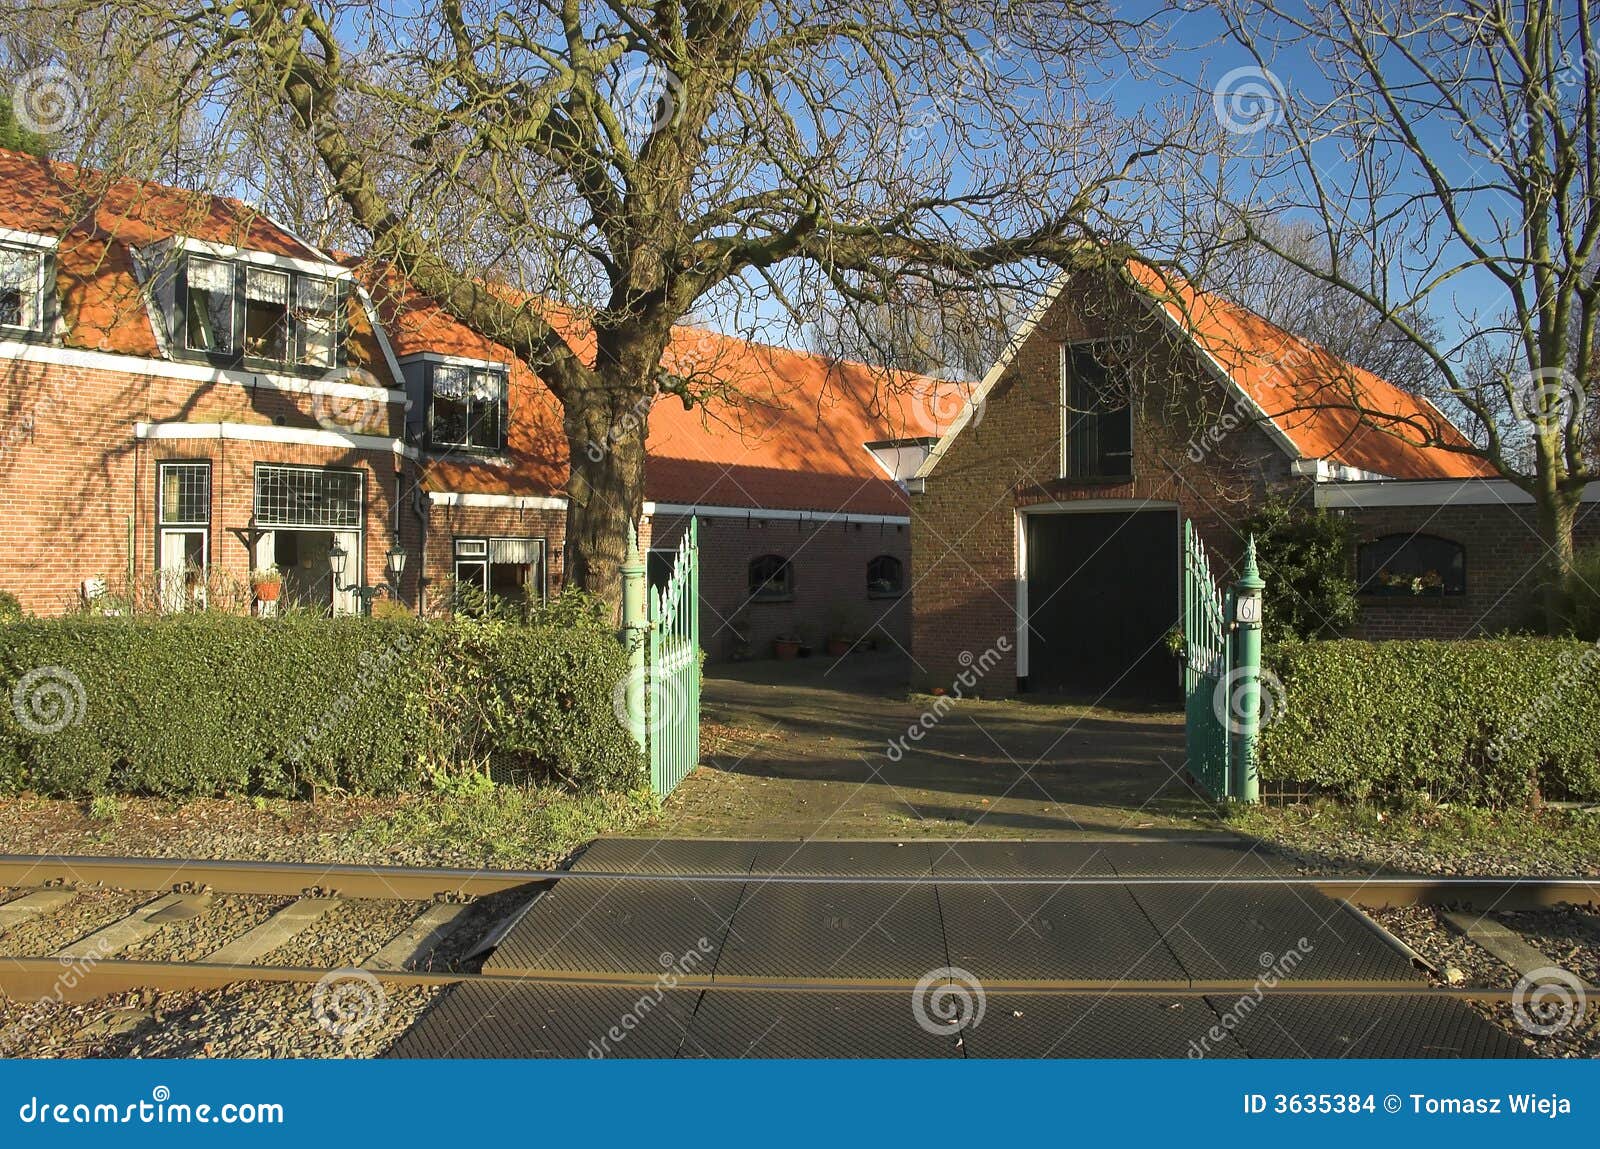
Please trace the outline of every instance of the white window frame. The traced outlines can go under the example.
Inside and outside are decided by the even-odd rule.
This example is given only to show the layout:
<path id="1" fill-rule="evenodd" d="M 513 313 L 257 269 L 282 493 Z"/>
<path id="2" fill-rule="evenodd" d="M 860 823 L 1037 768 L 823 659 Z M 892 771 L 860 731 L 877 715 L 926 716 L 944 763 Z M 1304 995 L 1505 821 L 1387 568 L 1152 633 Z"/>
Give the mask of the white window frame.
<path id="1" fill-rule="evenodd" d="M 157 542 L 156 563 L 163 609 L 177 611 L 193 605 L 203 609 L 205 605 L 206 581 L 209 571 L 209 543 L 212 521 L 213 482 L 212 464 L 205 460 L 175 460 L 159 462 L 157 468 Z M 203 469 L 206 477 L 205 519 L 182 519 L 170 520 L 166 518 L 165 489 L 168 474 L 182 469 Z M 187 568 L 169 568 L 166 564 L 168 539 L 196 537 L 201 539 L 199 569 L 201 576 L 197 602 L 192 604 L 182 595 L 179 581 Z"/>
<path id="2" fill-rule="evenodd" d="M 426 435 L 429 448 L 488 453 L 504 452 L 509 435 L 509 370 L 502 364 L 469 364 L 449 362 L 429 362 L 427 369 L 427 400 Z M 466 432 L 463 441 L 453 441 L 436 435 L 436 376 L 440 369 L 464 371 L 465 375 L 465 393 L 460 401 L 466 408 Z M 499 419 L 499 442 L 491 446 L 471 442 L 476 410 L 484 401 L 475 396 L 478 378 L 485 375 L 493 377 L 499 386 L 499 395 L 495 402 Z"/>
<path id="3" fill-rule="evenodd" d="M 19 332 L 35 335 L 45 335 L 49 320 L 49 310 L 47 304 L 47 280 L 51 251 L 49 247 L 33 243 L 0 241 L 0 250 L 16 255 L 32 257 L 36 262 L 35 280 L 33 288 L 32 312 L 36 322 L 30 324 L 15 324 L 0 322 L 0 332 Z"/>
<path id="4" fill-rule="evenodd" d="M 494 542 L 506 542 L 522 544 L 536 543 L 537 555 L 535 562 L 537 566 L 538 600 L 541 604 L 547 600 L 548 566 L 548 539 L 543 536 L 485 536 L 456 536 L 452 550 L 452 576 L 456 582 L 473 582 L 484 595 L 489 595 L 490 568 L 493 563 L 492 554 Z M 461 578 L 462 565 L 476 565 L 482 568 L 482 579 L 472 580 Z"/>

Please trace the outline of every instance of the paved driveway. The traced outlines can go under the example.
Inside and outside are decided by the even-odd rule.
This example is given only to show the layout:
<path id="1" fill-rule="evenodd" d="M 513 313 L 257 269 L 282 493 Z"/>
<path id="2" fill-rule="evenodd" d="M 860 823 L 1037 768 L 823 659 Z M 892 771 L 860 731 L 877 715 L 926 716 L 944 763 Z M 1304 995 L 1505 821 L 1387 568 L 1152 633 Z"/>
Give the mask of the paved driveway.
<path id="1" fill-rule="evenodd" d="M 907 664 L 895 655 L 854 655 L 842 660 L 766 661 L 708 667 L 705 685 L 704 763 L 669 800 L 659 832 L 685 837 L 851 838 L 942 837 L 1061 838 L 1215 830 L 1216 826 L 1185 775 L 1181 713 L 1074 705 L 1061 700 L 961 700 L 939 713 L 935 698 L 907 695 Z"/>

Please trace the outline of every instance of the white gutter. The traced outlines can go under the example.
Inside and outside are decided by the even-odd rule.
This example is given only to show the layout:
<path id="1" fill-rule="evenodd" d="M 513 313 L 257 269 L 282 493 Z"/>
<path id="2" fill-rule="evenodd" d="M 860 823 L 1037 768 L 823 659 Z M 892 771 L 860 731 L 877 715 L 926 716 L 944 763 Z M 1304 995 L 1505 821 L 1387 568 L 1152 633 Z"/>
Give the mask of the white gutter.
<path id="1" fill-rule="evenodd" d="M 487 493 L 428 491 L 429 502 L 434 505 L 452 507 L 487 508 L 525 510 L 565 510 L 568 500 L 563 496 L 531 496 Z"/>
<path id="2" fill-rule="evenodd" d="M 213 367 L 204 365 L 0 339 L 0 359 L 164 378 L 181 382 L 228 385 L 289 393 L 317 395 L 398 404 L 406 403 L 406 392 L 381 386 L 335 380 L 314 380 L 279 374 Z"/>
<path id="3" fill-rule="evenodd" d="M 1392 507 L 1426 507 L 1504 505 L 1532 505 L 1534 501 L 1531 495 L 1504 479 L 1468 479 L 1443 480 L 1387 480 L 1372 482 L 1342 482 L 1320 483 L 1314 487 L 1315 506 L 1332 509 L 1358 509 Z M 1590 484 L 1583 493 L 1582 502 L 1600 503 L 1600 484 Z"/>
<path id="4" fill-rule="evenodd" d="M 643 506 L 643 513 L 650 517 L 694 515 L 703 518 L 735 518 L 826 523 L 851 523 L 906 526 L 911 522 L 908 516 L 865 514 L 805 510 L 779 509 L 647 502 Z"/>
<path id="5" fill-rule="evenodd" d="M 420 459 L 420 453 L 397 438 L 351 433 L 324 429 L 292 428 L 272 425 L 229 423 L 151 423 L 142 421 L 134 423 L 134 434 L 137 439 L 149 441 L 220 440 L 286 444 L 387 452 L 415 459 Z"/>

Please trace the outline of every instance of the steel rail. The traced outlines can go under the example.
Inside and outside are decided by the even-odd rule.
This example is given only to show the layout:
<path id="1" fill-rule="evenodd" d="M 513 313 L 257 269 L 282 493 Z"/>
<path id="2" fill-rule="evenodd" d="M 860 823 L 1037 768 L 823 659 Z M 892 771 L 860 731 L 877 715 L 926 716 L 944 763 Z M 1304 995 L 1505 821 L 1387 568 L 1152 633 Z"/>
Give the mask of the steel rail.
<path id="1" fill-rule="evenodd" d="M 243 965 L 111 959 L 66 964 L 58 957 L 0 957 L 0 994 L 20 1002 L 39 1000 L 86 1002 L 111 994 L 137 989 L 206 992 L 245 982 L 313 984 L 329 976 L 358 976 L 353 968 Z M 1151 996 L 1192 998 L 1256 993 L 1260 988 L 1259 980 L 1143 981 L 1112 980 L 1020 981 L 996 979 L 984 981 L 985 993 L 1060 996 Z M 660 976 L 644 973 L 586 977 L 537 974 L 362 969 L 362 973 L 386 987 L 446 987 L 470 982 L 505 986 L 606 987 L 655 992 L 663 989 Z M 1309 981 L 1280 983 L 1275 992 L 1288 995 L 1408 997 L 1431 996 L 1490 1002 L 1512 1002 L 1513 989 L 1431 986 L 1420 982 Z M 911 993 L 917 986 L 912 980 L 859 980 L 797 979 L 721 981 L 684 979 L 671 988 L 687 991 L 713 990 L 720 993 Z"/>
<path id="2" fill-rule="evenodd" d="M 1487 877 L 1258 875 L 1246 876 L 1181 876 L 899 875 L 840 875 L 746 872 L 723 873 L 643 873 L 579 870 L 506 870 L 282 862 L 49 855 L 0 855 L 0 886 L 21 887 L 61 884 L 137 889 L 203 888 L 220 893 L 290 895 L 312 890 L 353 898 L 416 900 L 483 895 L 559 881 L 627 881 L 649 883 L 737 883 L 885 885 L 1092 886 L 1298 887 L 1314 889 L 1328 896 L 1370 908 L 1418 905 L 1483 906 L 1507 910 L 1569 904 L 1600 904 L 1600 877 Z"/>

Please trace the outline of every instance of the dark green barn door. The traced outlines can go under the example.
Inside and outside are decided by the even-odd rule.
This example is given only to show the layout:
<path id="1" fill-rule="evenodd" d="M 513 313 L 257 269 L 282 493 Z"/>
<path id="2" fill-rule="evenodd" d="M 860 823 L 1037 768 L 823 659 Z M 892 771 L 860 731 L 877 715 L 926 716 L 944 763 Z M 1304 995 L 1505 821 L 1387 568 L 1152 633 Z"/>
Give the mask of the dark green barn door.
<path id="1" fill-rule="evenodd" d="M 1171 511 L 1038 513 L 1027 516 L 1029 636 L 1028 690 L 1176 703 L 1180 695 L 1176 665 L 1166 646 L 1166 636 L 1176 625 L 1180 558 L 1177 515 Z"/>

